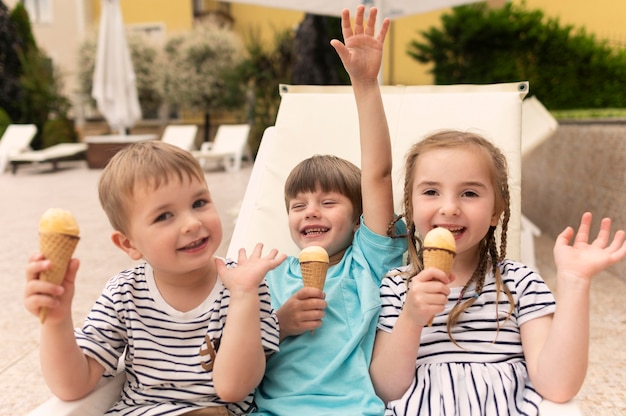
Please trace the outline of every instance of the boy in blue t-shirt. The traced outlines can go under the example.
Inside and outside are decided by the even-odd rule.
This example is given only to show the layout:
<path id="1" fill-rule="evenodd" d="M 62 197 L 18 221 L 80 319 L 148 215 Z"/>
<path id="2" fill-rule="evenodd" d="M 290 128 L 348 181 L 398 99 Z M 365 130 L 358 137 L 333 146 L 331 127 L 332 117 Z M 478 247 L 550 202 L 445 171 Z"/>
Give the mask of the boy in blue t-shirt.
<path id="1" fill-rule="evenodd" d="M 407 239 L 393 239 L 387 235 L 393 219 L 392 164 L 390 137 L 377 78 L 382 59 L 383 43 L 390 22 L 386 18 L 378 35 L 373 36 L 377 11 L 372 7 L 368 21 L 364 25 L 364 6 L 358 6 L 353 31 L 349 11 L 342 12 L 342 27 L 345 44 L 337 40 L 331 41 L 351 78 L 360 123 L 361 171 L 353 164 L 335 156 L 317 155 L 303 161 L 290 173 L 285 185 L 285 196 L 292 239 L 301 248 L 316 245 L 324 247 L 331 257 L 324 290 L 303 287 L 299 259 L 290 257 L 266 276 L 280 325 L 280 350 L 268 359 L 265 376 L 255 395 L 255 402 L 261 415 L 309 414 L 313 415 L 381 415 L 384 411 L 384 403 L 376 395 L 368 372 L 380 306 L 379 287 L 382 278 L 389 269 L 401 265 Z M 398 236 L 405 232 L 403 223 L 399 222 L 395 231 Z"/>

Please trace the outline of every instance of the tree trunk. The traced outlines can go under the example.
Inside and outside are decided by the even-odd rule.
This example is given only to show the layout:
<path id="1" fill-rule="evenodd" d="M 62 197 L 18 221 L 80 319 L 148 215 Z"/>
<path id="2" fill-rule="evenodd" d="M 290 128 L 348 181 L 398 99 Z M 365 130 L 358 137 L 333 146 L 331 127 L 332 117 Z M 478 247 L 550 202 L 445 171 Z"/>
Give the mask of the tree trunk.
<path id="1" fill-rule="evenodd" d="M 203 140 L 204 142 L 208 142 L 209 141 L 210 121 L 210 115 L 209 111 L 205 111 L 204 116 L 204 136 Z"/>

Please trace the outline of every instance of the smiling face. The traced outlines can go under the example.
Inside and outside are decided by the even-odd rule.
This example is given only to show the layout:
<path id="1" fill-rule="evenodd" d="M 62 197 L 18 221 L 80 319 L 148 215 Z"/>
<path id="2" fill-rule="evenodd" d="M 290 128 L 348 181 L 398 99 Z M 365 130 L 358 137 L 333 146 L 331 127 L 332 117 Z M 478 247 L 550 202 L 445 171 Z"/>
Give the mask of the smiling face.
<path id="1" fill-rule="evenodd" d="M 457 246 L 457 255 L 478 256 L 478 246 L 491 226 L 496 226 L 500 215 L 496 212 L 495 195 L 488 157 L 485 152 L 470 146 L 450 148 L 437 148 L 426 151 L 418 156 L 414 166 L 411 202 L 413 207 L 412 218 L 418 232 L 423 236 L 431 229 L 437 227 L 444 227 L 453 232 Z"/>
<path id="2" fill-rule="evenodd" d="M 214 267 L 213 257 L 222 240 L 222 228 L 220 218 L 205 182 L 190 176 L 179 176 L 174 174 L 169 176 L 167 181 L 155 186 L 149 183 L 135 185 L 133 196 L 126 204 L 126 211 L 129 226 L 126 235 L 119 232 L 114 233 L 114 242 L 135 260 L 144 259 L 154 268 L 156 277 L 174 280 L 180 276 L 206 273 L 208 268 Z"/>
<path id="3" fill-rule="evenodd" d="M 288 202 L 288 219 L 291 236 L 293 240 L 300 249 L 313 245 L 322 246 L 332 256 L 350 245 L 358 225 L 351 201 L 345 196 L 337 192 L 326 192 L 319 190 L 312 192 L 303 192 L 298 194 Z"/>
<path id="4" fill-rule="evenodd" d="M 347 160 L 331 155 L 315 155 L 300 162 L 290 173 L 285 182 L 285 202 L 287 208 L 290 232 L 293 241 L 300 249 L 313 245 L 323 246 L 331 257 L 348 247 L 358 226 L 362 210 L 361 179 L 359 168 Z"/>

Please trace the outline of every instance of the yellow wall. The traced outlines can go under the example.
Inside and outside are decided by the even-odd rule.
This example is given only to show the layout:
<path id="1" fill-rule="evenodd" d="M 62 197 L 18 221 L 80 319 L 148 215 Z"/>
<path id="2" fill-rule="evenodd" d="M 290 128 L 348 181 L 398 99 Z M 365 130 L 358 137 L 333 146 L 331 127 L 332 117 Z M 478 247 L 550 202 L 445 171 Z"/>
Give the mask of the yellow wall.
<path id="1" fill-rule="evenodd" d="M 626 48 L 626 1 L 620 0 L 596 0 L 592 1 L 574 0 L 526 0 L 526 7 L 530 9 L 542 9 L 546 17 L 558 17 L 561 24 L 571 24 L 577 27 L 585 27 L 588 32 L 593 33 L 599 38 L 609 40 L 611 39 L 621 41 L 622 46 Z M 521 1 L 517 0 L 516 3 Z"/>
<path id="2" fill-rule="evenodd" d="M 409 44 L 412 40 L 421 38 L 418 32 L 439 24 L 441 12 L 431 12 L 418 15 L 410 16 L 394 20 L 387 36 L 385 53 L 386 57 L 383 64 L 383 83 L 389 85 L 417 85 L 432 84 L 433 79 L 429 71 L 432 66 L 419 63 L 407 55 L 406 51 Z"/>
<path id="3" fill-rule="evenodd" d="M 241 34 L 244 39 L 251 30 L 255 33 L 260 33 L 263 43 L 273 47 L 274 37 L 275 33 L 290 28 L 294 28 L 302 21 L 304 14 L 300 12 L 257 6 L 231 3 L 231 14 L 234 19 L 234 31 Z"/>
<path id="4" fill-rule="evenodd" d="M 192 1 L 152 0 L 119 0 L 124 24 L 129 25 L 142 23 L 164 23 L 168 34 L 187 30 L 191 29 L 193 22 Z M 94 21 L 96 25 L 100 18 L 100 0 L 92 0 L 94 11 Z"/>

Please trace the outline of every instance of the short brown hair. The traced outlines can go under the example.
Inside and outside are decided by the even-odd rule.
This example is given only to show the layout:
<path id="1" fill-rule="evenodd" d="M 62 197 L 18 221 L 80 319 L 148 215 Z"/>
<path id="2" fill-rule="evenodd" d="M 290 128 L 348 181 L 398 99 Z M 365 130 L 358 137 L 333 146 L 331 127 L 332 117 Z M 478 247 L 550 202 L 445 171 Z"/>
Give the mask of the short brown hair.
<path id="1" fill-rule="evenodd" d="M 284 195 L 286 207 L 289 213 L 289 202 L 301 192 L 314 192 L 319 189 L 324 192 L 337 192 L 349 199 L 353 206 L 354 220 L 358 220 L 362 213 L 361 173 L 359 168 L 351 162 L 333 155 L 314 155 L 295 166 L 286 180 L 284 190 Z"/>
<path id="2" fill-rule="evenodd" d="M 128 205 L 132 198 L 136 186 L 141 185 L 151 186 L 155 189 L 163 184 L 167 184 L 174 174 L 181 180 L 186 179 L 196 179 L 206 183 L 203 170 L 195 158 L 188 152 L 176 146 L 155 140 L 134 143 L 126 146 L 114 155 L 104 169 L 100 178 L 98 187 L 100 203 L 114 229 L 126 233 L 129 225 L 127 215 Z"/>

